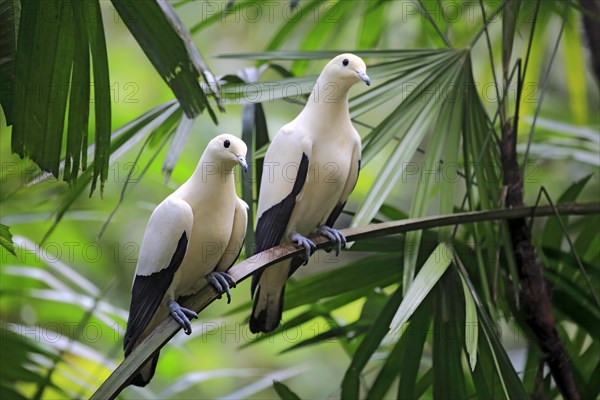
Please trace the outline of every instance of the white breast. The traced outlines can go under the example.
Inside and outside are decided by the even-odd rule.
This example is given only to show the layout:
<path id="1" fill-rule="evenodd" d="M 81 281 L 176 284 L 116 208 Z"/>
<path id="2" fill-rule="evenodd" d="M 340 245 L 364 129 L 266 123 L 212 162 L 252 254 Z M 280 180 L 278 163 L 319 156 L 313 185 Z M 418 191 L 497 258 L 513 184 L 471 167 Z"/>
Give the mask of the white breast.
<path id="1" fill-rule="evenodd" d="M 175 295 L 178 296 L 192 294 L 206 285 L 205 276 L 214 270 L 224 253 L 232 233 L 237 197 L 229 196 L 219 196 L 220 200 L 219 206 L 209 207 L 195 207 L 194 222 L 187 252 L 180 267 L 180 272 L 176 278 L 179 280 Z"/>
<path id="2" fill-rule="evenodd" d="M 353 142 L 342 139 L 341 135 L 321 140 L 314 145 L 307 178 L 305 186 L 301 196 L 297 201 L 288 226 L 286 236 L 293 232 L 297 232 L 303 235 L 309 235 L 319 225 L 325 223 L 332 211 L 338 204 L 350 172 L 350 163 L 352 159 Z"/>

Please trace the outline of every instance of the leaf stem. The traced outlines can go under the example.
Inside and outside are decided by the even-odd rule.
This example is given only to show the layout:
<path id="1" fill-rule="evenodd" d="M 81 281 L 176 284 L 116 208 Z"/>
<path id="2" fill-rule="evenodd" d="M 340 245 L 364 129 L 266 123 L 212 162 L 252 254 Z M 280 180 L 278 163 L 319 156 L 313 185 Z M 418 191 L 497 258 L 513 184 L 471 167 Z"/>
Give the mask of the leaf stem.
<path id="1" fill-rule="evenodd" d="M 493 75 L 494 85 L 496 93 L 497 98 L 499 102 L 498 105 L 498 109 L 500 113 L 500 120 L 503 125 L 505 121 L 504 108 L 503 106 L 504 102 L 504 95 L 501 103 L 500 101 L 501 97 L 500 96 L 499 86 L 496 74 L 493 52 L 490 38 L 489 33 L 487 28 L 487 24 L 485 24 L 484 29 L 489 56 L 492 75 Z M 487 20 L 485 10 L 483 3 L 483 0 L 479 0 L 479 4 L 481 9 L 482 17 L 485 22 L 486 18 Z"/>
<path id="2" fill-rule="evenodd" d="M 453 47 L 451 43 L 446 35 L 441 29 L 435 21 L 429 12 L 424 5 L 422 1 L 423 0 L 418 0 L 418 5 L 424 15 L 432 25 L 438 34 L 444 42 L 448 49 L 452 49 Z"/>
<path id="3" fill-rule="evenodd" d="M 568 12 L 565 10 L 562 20 L 561 26 L 550 60 L 548 67 L 545 74 L 544 79 L 541 90 L 540 97 L 533 120 L 531 126 L 528 138 L 527 146 L 524 155 L 523 162 L 521 168 L 521 172 L 523 175 L 528 162 L 528 158 L 537 120 L 539 116 L 548 84 L 550 79 L 550 72 L 552 68 L 558 49 L 564 29 L 566 23 Z"/>
<path id="4" fill-rule="evenodd" d="M 473 48 L 481 36 L 486 30 L 487 32 L 487 27 L 496 16 L 501 12 L 508 2 L 508 0 L 504 0 L 502 4 L 499 7 L 490 17 L 486 22 L 484 19 L 484 26 L 475 36 L 471 42 L 470 47 Z"/>

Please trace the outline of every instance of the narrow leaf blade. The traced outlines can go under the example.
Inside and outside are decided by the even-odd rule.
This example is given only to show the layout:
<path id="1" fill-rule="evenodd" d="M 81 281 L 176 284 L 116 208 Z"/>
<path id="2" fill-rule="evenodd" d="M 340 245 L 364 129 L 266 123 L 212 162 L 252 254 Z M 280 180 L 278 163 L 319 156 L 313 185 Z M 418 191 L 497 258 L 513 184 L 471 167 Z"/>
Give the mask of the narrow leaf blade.
<path id="1" fill-rule="evenodd" d="M 207 98 L 200 84 L 200 78 L 206 79 L 205 74 L 208 70 L 205 62 L 195 46 L 187 29 L 179 19 L 169 3 L 164 1 L 157 1 L 143 2 L 127 0 L 112 0 L 113 5 L 149 59 L 176 96 L 189 119 L 197 116 L 207 107 L 211 111 Z M 216 123 L 214 115 L 210 114 Z"/>
<path id="2" fill-rule="evenodd" d="M 441 243 L 434 251 L 425 263 L 417 275 L 407 292 L 390 325 L 390 330 L 395 333 L 403 326 L 439 280 L 445 272 L 452 260 L 453 256 L 453 251 L 446 243 Z"/>
<path id="3" fill-rule="evenodd" d="M 14 244 L 12 240 L 12 235 L 9 230 L 9 227 L 3 224 L 0 224 L 0 245 L 4 248 L 14 256 L 16 256 L 16 254 L 14 250 Z"/>
<path id="4" fill-rule="evenodd" d="M 100 5 L 98 0 L 85 0 L 83 8 L 86 12 L 86 28 L 93 62 L 95 121 L 95 137 L 94 168 L 90 195 L 94 190 L 99 177 L 101 184 L 101 195 L 103 190 L 103 186 L 108 176 L 108 170 L 110 153 L 111 113 L 110 79 L 109 77 L 108 60 L 104 30 Z M 94 18 L 88 20 L 91 11 Z"/>
<path id="5" fill-rule="evenodd" d="M 292 391 L 289 387 L 282 383 L 276 380 L 273 381 L 273 386 L 276 392 L 281 400 L 300 400 L 300 397 Z"/>

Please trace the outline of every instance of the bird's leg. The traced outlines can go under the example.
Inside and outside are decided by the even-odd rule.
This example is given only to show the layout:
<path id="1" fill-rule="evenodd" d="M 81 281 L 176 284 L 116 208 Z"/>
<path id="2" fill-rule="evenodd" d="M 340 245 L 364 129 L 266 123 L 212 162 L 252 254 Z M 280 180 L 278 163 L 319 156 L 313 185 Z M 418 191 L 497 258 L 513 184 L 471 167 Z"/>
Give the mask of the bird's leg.
<path id="1" fill-rule="evenodd" d="M 215 289 L 221 294 L 225 292 L 227 297 L 227 303 L 230 304 L 231 300 L 230 288 L 235 288 L 236 284 L 235 280 L 232 276 L 225 272 L 213 271 L 206 276 L 208 282 L 212 284 Z"/>
<path id="2" fill-rule="evenodd" d="M 304 262 L 303 266 L 307 264 L 311 255 L 316 249 L 315 244 L 309 239 L 303 236 L 298 233 L 291 233 L 290 237 L 297 247 L 304 247 L 305 251 L 303 258 L 305 262 Z"/>
<path id="3" fill-rule="evenodd" d="M 177 302 L 173 300 L 169 300 L 167 303 L 171 315 L 175 320 L 184 330 L 187 335 L 190 335 L 192 331 L 191 326 L 190 318 L 194 319 L 198 317 L 196 312 L 186 308 L 180 306 Z"/>
<path id="4" fill-rule="evenodd" d="M 340 231 L 330 227 L 326 225 L 320 225 L 317 227 L 317 231 L 326 237 L 334 243 L 336 252 L 336 256 L 338 256 L 343 245 L 345 247 L 347 242 L 345 237 Z"/>

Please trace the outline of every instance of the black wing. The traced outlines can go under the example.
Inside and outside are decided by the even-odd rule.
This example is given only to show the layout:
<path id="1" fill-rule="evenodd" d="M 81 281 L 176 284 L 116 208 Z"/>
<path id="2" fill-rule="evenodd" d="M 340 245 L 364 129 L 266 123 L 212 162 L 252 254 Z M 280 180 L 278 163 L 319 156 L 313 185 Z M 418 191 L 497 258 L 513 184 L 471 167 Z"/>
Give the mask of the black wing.
<path id="1" fill-rule="evenodd" d="M 256 234 L 255 254 L 262 252 L 279 244 L 285 232 L 288 223 L 296 202 L 296 198 L 301 191 L 307 178 L 309 162 L 307 154 L 303 153 L 294 185 L 291 192 L 279 203 L 273 206 L 262 214 L 257 223 Z M 260 279 L 261 272 L 257 272 L 253 274 L 251 289 L 252 296 Z"/>
<path id="2" fill-rule="evenodd" d="M 344 202 L 337 205 L 333 210 L 329 216 L 325 224 L 326 225 L 332 228 L 334 224 L 337 219 L 342 212 L 345 206 L 346 202 L 344 200 Z"/>
<path id="3" fill-rule="evenodd" d="M 136 275 L 132 289 L 132 297 L 127 325 L 124 340 L 124 352 L 126 357 L 131 352 L 136 342 L 152 318 L 159 306 L 165 294 L 173 279 L 175 273 L 180 266 L 186 252 L 188 241 L 187 234 L 183 232 L 176 249 L 167 268 L 161 270 L 148 276 Z"/>

